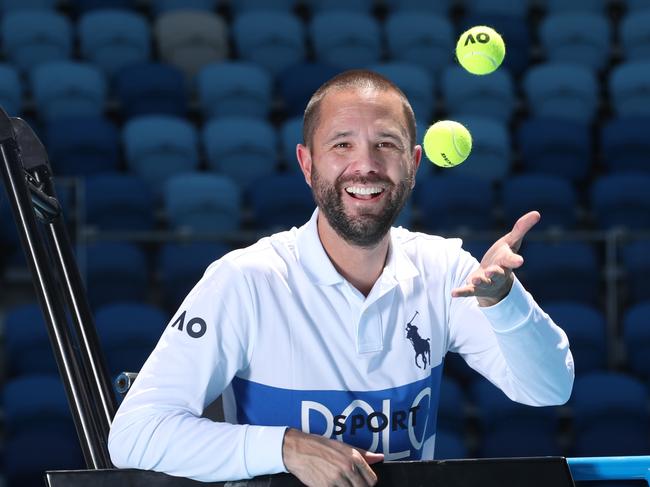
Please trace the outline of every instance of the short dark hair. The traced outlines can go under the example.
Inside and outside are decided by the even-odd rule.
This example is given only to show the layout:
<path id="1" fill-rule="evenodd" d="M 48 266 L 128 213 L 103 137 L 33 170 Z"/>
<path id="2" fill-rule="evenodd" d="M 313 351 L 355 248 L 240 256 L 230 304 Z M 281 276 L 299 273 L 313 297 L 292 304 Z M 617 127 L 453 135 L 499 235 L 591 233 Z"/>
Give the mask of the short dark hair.
<path id="1" fill-rule="evenodd" d="M 313 138 L 313 134 L 319 119 L 321 101 L 329 92 L 354 88 L 373 88 L 380 91 L 394 91 L 401 99 L 409 137 L 410 147 L 413 148 L 416 144 L 416 123 L 413 110 L 405 94 L 395 84 L 385 77 L 373 71 L 362 69 L 355 69 L 342 72 L 327 81 L 317 89 L 310 99 L 305 110 L 303 120 L 303 143 L 310 148 Z"/>

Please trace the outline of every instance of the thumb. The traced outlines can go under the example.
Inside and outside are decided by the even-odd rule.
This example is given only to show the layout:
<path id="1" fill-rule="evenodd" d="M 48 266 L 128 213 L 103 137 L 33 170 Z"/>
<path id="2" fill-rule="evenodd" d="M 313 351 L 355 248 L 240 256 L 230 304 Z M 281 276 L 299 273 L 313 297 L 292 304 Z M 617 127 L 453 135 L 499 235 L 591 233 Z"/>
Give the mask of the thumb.
<path id="1" fill-rule="evenodd" d="M 384 460 L 384 455 L 385 454 L 372 452 L 360 449 L 357 449 L 363 456 L 366 462 L 370 465 L 381 462 Z"/>

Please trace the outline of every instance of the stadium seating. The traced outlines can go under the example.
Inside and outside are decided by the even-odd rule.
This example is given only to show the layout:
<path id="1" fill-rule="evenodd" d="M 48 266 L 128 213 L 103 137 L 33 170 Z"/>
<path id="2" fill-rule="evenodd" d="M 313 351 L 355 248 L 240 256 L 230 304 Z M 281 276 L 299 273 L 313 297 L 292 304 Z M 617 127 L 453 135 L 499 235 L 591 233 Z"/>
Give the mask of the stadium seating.
<path id="1" fill-rule="evenodd" d="M 647 240 L 635 240 L 627 243 L 623 245 L 620 255 L 624 273 L 624 282 L 626 286 L 626 293 L 628 302 L 635 303 L 646 300 L 650 300 L 650 290 L 647 285 L 646 281 L 647 276 L 650 271 L 650 242 Z"/>
<path id="2" fill-rule="evenodd" d="M 540 26 L 540 39 L 547 58 L 550 62 L 569 63 L 585 66 L 589 68 L 600 70 L 606 67 L 609 61 L 610 41 L 612 34 L 610 24 L 603 13 L 577 12 L 570 12 L 566 13 L 556 13 L 547 15 Z"/>
<path id="3" fill-rule="evenodd" d="M 272 77 L 262 67 L 252 63 L 241 61 L 231 62 L 215 63 L 204 67 L 197 75 L 197 87 L 201 109 L 206 119 L 228 116 L 249 116 L 263 118 L 267 118 L 271 110 L 272 92 Z"/>
<path id="4" fill-rule="evenodd" d="M 605 318 L 600 310 L 593 306 L 576 301 L 552 301 L 544 304 L 544 311 L 564 330 L 568 337 L 575 366 L 576 374 L 579 375 L 595 371 L 604 371 L 607 367 L 607 339 L 605 325 Z"/>
<path id="5" fill-rule="evenodd" d="M 624 62 L 614 67 L 610 73 L 608 86 L 610 98 L 615 112 L 618 116 L 625 117 L 633 117 L 637 116 L 646 117 L 650 116 L 650 79 L 647 75 L 650 65 L 650 60 Z"/>
<path id="6" fill-rule="evenodd" d="M 22 109 L 22 105 L 23 87 L 20 81 L 18 72 L 13 65 L 12 64 L 0 64 L 0 106 L 11 116 L 20 116 Z"/>
<path id="7" fill-rule="evenodd" d="M 160 195 L 163 190 L 164 182 L 170 177 L 180 172 L 193 170 L 198 168 L 199 162 L 198 148 L 199 137 L 195 128 L 186 119 L 167 116 L 148 115 L 133 118 L 124 124 L 122 134 L 127 167 L 145 181 L 156 195 Z"/>
<path id="8" fill-rule="evenodd" d="M 421 120 L 432 120 L 435 104 L 434 93 L 435 93 L 433 76 L 422 67 L 417 65 L 405 63 L 394 62 L 374 65 L 371 69 L 386 77 L 398 86 L 406 95 L 414 111 L 416 119 Z"/>
<path id="9" fill-rule="evenodd" d="M 428 12 L 432 12 L 444 16 L 448 14 L 453 2 L 450 0 L 441 0 L 434 2 L 427 0 L 386 0 L 385 2 L 390 11 L 414 11 L 423 13 Z"/>
<path id="10" fill-rule="evenodd" d="M 357 12 L 368 14 L 372 14 L 372 10 L 374 6 L 374 0 L 306 0 L 306 2 L 309 6 L 312 12 L 316 13 L 332 11 Z"/>
<path id="11" fill-rule="evenodd" d="M 84 13 L 92 10 L 109 9 L 129 9 L 136 10 L 137 5 L 139 0 L 69 0 L 69 4 L 71 7 L 73 12 Z"/>
<path id="12" fill-rule="evenodd" d="M 460 434 L 464 434 L 466 418 L 465 413 L 466 401 L 463 390 L 458 382 L 454 379 L 448 376 L 443 376 L 440 387 L 440 400 L 438 405 L 437 428 L 437 433 L 446 432 Z"/>
<path id="13" fill-rule="evenodd" d="M 290 171 L 299 171 L 300 169 L 297 159 L 296 150 L 296 146 L 303 143 L 302 128 L 302 117 L 293 117 L 285 121 L 280 128 L 280 134 L 279 132 L 281 151 L 281 155 L 285 168 Z"/>
<path id="14" fill-rule="evenodd" d="M 0 21 L 1 40 L 5 58 L 22 72 L 28 72 L 42 63 L 68 59 L 72 56 L 73 40 L 72 24 L 68 18 L 53 10 L 16 10 L 5 13 Z"/>
<path id="15" fill-rule="evenodd" d="M 224 60 L 229 56 L 228 40 L 228 28 L 226 23 L 218 14 L 200 11 L 184 10 L 174 10 L 163 14 L 156 18 L 154 26 L 154 33 L 158 51 L 162 60 L 179 68 L 189 77 L 193 77 L 207 64 Z"/>
<path id="16" fill-rule="evenodd" d="M 269 10 L 277 11 L 290 12 L 298 2 L 298 0 L 275 0 L 272 2 L 265 0 L 239 0 L 235 2 L 230 2 L 230 7 L 235 15 L 250 11 Z"/>
<path id="17" fill-rule="evenodd" d="M 623 318 L 623 336 L 627 360 L 626 361 L 630 371 L 636 376 L 647 380 L 650 376 L 650 330 L 648 326 L 650 322 L 650 300 L 646 300 L 638 303 L 627 309 Z"/>
<path id="18" fill-rule="evenodd" d="M 541 0 L 541 5 L 545 7 L 548 13 L 565 12 L 604 12 L 608 0 L 575 0 L 568 2 L 561 0 Z"/>
<path id="19" fill-rule="evenodd" d="M 371 15 L 358 12 L 326 11 L 314 15 L 308 29 L 309 36 L 313 46 L 316 60 L 323 63 L 342 68 L 358 68 L 377 63 L 381 60 L 381 30 L 378 21 Z"/>
<path id="20" fill-rule="evenodd" d="M 539 303 L 543 304 L 550 301 L 565 300 L 572 300 L 591 305 L 599 304 L 600 290 L 600 280 L 593 277 L 599 275 L 598 260 L 593 246 L 583 241 L 563 241 L 555 242 L 525 241 L 520 251 L 525 260 L 525 265 L 518 270 L 518 277 Z"/>
<path id="21" fill-rule="evenodd" d="M 164 188 L 164 200 L 165 210 L 169 220 L 170 227 L 192 231 L 199 234 L 220 233 L 239 230 L 241 221 L 241 192 L 239 186 L 232 180 L 225 176 L 215 174 L 195 173 L 179 173 L 169 178 Z"/>
<path id="22" fill-rule="evenodd" d="M 246 196 L 251 208 L 252 218 L 256 228 L 266 232 L 282 230 L 287 230 L 294 226 L 299 227 L 308 221 L 315 207 L 311 191 L 305 182 L 304 176 L 300 173 L 280 173 L 266 178 L 264 184 L 249 190 Z"/>
<path id="23" fill-rule="evenodd" d="M 188 91 L 184 74 L 178 69 L 172 66 L 161 63 L 138 63 L 124 68 L 115 76 L 115 91 L 120 104 L 121 111 L 127 119 L 133 117 L 144 115 L 170 115 L 180 117 L 185 116 L 188 110 Z"/>
<path id="24" fill-rule="evenodd" d="M 39 117 L 48 122 L 64 118 L 87 117 L 100 117 L 104 113 L 108 89 L 107 81 L 98 67 L 88 63 L 72 61 L 57 61 L 59 62 L 44 63 L 32 70 L 31 87 Z"/>
<path id="25" fill-rule="evenodd" d="M 46 125 L 44 138 L 53 169 L 57 175 L 82 176 L 118 170 L 120 159 L 120 138 L 118 130 L 114 123 L 103 117 L 84 117 L 80 118 L 68 118 L 53 120 Z"/>
<path id="26" fill-rule="evenodd" d="M 462 459 L 470 456 L 467 446 L 465 444 L 465 439 L 462 434 L 450 432 L 438 429 L 436 433 L 436 438 L 434 458 L 438 460 L 451 459 Z"/>
<path id="27" fill-rule="evenodd" d="M 472 75 L 459 66 L 449 65 L 442 73 L 441 89 L 446 113 L 453 119 L 465 116 L 478 116 L 491 118 L 507 123 L 511 118 L 516 107 L 515 93 L 511 74 L 506 70 L 498 70 L 488 76 L 478 76 Z"/>
<path id="28" fill-rule="evenodd" d="M 502 190 L 502 196 L 503 216 L 506 223 L 512 224 L 522 215 L 532 210 L 538 210 L 543 216 L 534 228 L 538 230 L 552 228 L 559 228 L 570 229 L 575 227 L 577 218 L 576 211 L 578 200 L 576 193 L 572 186 L 568 181 L 557 176 L 534 174 L 524 174 L 517 176 L 513 176 L 504 180 Z"/>
<path id="29" fill-rule="evenodd" d="M 338 73 L 341 69 L 321 63 L 305 62 L 294 65 L 288 68 L 278 76 L 278 92 L 284 104 L 284 111 L 287 117 L 292 117 L 298 115 L 302 115 L 311 96 L 323 83 Z"/>
<path id="30" fill-rule="evenodd" d="M 574 64 L 549 62 L 530 67 L 523 76 L 522 87 L 529 104 L 530 112 L 537 117 L 561 118 L 586 123 L 592 122 L 598 107 L 598 84 L 595 72 L 584 66 Z"/>
<path id="31" fill-rule="evenodd" d="M 231 250 L 227 244 L 218 242 L 205 242 L 175 243 L 171 242 L 163 245 L 160 251 L 157 267 L 160 271 L 161 286 L 164 297 L 164 302 L 173 308 L 177 308 L 185 297 L 201 278 L 208 266 Z"/>
<path id="32" fill-rule="evenodd" d="M 244 189 L 258 180 L 262 180 L 276 172 L 278 144 L 277 135 L 273 126 L 269 123 L 261 119 L 241 117 L 223 117 L 212 120 L 203 127 L 202 138 L 209 169 L 216 171 L 230 178 Z"/>
<path id="33" fill-rule="evenodd" d="M 149 25 L 145 17 L 133 11 L 112 9 L 113 10 L 96 10 L 86 13 L 80 18 L 78 26 L 81 54 L 85 59 L 102 68 L 109 75 L 114 75 L 123 68 L 132 64 L 148 61 L 151 55 L 151 35 Z"/>
<path id="34" fill-rule="evenodd" d="M 453 60 L 454 40 L 453 26 L 447 17 L 428 11 L 411 11 L 402 6 L 400 9 L 387 17 L 385 29 L 388 53 L 393 61 L 405 62 L 424 67 L 435 75 Z M 437 4 L 441 2 L 429 2 Z"/>
<path id="35" fill-rule="evenodd" d="M 646 3 L 646 9 L 638 11 L 628 11 L 626 15 L 622 20 L 620 24 L 620 35 L 622 54 L 626 60 L 650 60 L 650 10 Z"/>
<path id="36" fill-rule="evenodd" d="M 611 119 L 601 126 L 600 138 L 602 153 L 602 163 L 610 172 L 623 171 L 644 171 L 650 173 L 650 167 L 647 162 L 647 155 L 650 150 L 650 140 L 645 129 L 650 122 L 650 117 L 644 118 L 617 118 Z"/>
<path id="37" fill-rule="evenodd" d="M 475 230 L 484 230 L 491 229 L 493 225 L 492 207 L 495 197 L 490 182 L 475 177 L 459 175 L 455 173 L 447 175 L 423 179 L 419 181 L 414 190 L 413 197 L 420 211 L 419 226 L 425 230 L 436 232 L 471 228 Z"/>
<path id="38" fill-rule="evenodd" d="M 488 2 L 480 0 L 466 0 L 464 6 L 467 11 L 474 14 L 501 15 L 509 15 L 517 18 L 521 21 L 524 21 L 528 11 L 528 7 L 530 2 L 526 1 L 508 0 L 492 0 Z"/>
<path id="39" fill-rule="evenodd" d="M 243 13 L 235 19 L 232 28 L 232 33 L 237 51 L 241 59 L 258 64 L 275 76 L 290 66 L 304 60 L 306 55 L 305 38 L 305 27 L 297 17 L 287 12 L 262 10 Z"/>
<path id="40" fill-rule="evenodd" d="M 153 0 L 150 2 L 150 8 L 152 9 L 152 13 L 156 16 L 175 10 L 195 10 L 210 12 L 216 10 L 219 2 L 219 0 Z M 233 2 L 232 5 L 236 5 L 243 2 L 239 1 L 237 2 Z"/>
<path id="41" fill-rule="evenodd" d="M 87 294 L 91 307 L 95 310 L 104 305 L 120 301 L 143 301 L 147 299 L 149 279 L 147 264 L 143 251 L 135 245 L 127 242 L 107 242 L 89 244 L 81 248 L 79 257 L 80 261 L 85 263 L 85 273 L 82 267 L 82 275 L 86 277 Z"/>
<path id="42" fill-rule="evenodd" d="M 55 10 L 58 0 L 2 0 L 0 3 L 0 13 L 6 13 L 18 10 L 30 10 L 34 9 L 39 10 Z"/>
<path id="43" fill-rule="evenodd" d="M 138 372 L 155 346 L 163 331 L 169 319 L 165 312 L 151 305 L 134 302 L 117 302 L 101 306 L 96 310 L 95 321 L 97 331 L 110 373 L 114 377 L 125 371 Z"/>
<path id="44" fill-rule="evenodd" d="M 84 192 L 87 224 L 101 231 L 133 231 L 138 232 L 153 230 L 155 224 L 154 217 L 154 198 L 151 191 L 143 181 L 133 174 L 115 173 L 103 173 L 86 178 L 86 184 Z"/>
<path id="45" fill-rule="evenodd" d="M 599 227 L 603 229 L 618 227 L 625 227 L 629 229 L 642 229 L 650 227 L 650 193 L 648 189 L 650 182 L 650 174 L 639 172 L 623 172 L 599 177 L 592 185 L 590 193 L 591 204 L 595 219 Z"/>
<path id="46" fill-rule="evenodd" d="M 592 168 L 593 154 L 593 139 L 589 125 L 585 122 L 560 118 L 535 117 L 524 120 L 516 130 L 516 139 L 521 155 L 521 163 L 526 172 L 545 174 L 562 177 L 572 181 L 582 181 L 589 175 Z"/>

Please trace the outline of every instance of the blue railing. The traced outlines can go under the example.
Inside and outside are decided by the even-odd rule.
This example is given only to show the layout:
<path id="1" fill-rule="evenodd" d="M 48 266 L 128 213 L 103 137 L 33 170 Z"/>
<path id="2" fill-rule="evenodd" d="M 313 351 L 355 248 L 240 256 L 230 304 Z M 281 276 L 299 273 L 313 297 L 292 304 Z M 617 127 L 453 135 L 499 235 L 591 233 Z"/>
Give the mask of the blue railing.
<path id="1" fill-rule="evenodd" d="M 617 456 L 613 457 L 597 457 L 567 458 L 573 479 L 577 481 L 596 480 L 620 480 L 643 479 L 650 484 L 650 456 Z"/>

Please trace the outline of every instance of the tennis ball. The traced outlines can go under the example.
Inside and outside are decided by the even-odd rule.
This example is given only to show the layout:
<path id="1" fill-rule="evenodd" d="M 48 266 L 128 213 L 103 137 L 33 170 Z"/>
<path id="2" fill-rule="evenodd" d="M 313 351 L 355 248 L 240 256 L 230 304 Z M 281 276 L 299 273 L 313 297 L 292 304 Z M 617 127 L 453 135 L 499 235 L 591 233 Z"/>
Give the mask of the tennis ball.
<path id="1" fill-rule="evenodd" d="M 452 167 L 461 163 L 469 156 L 472 146 L 472 140 L 471 135 L 467 129 L 461 124 L 457 122 L 448 120 L 444 120 L 435 123 L 428 128 L 424 136 L 423 145 L 427 158 L 440 167 Z"/>
<path id="2" fill-rule="evenodd" d="M 485 26 L 476 26 L 467 30 L 459 37 L 456 47 L 456 56 L 460 64 L 468 71 L 473 74 L 482 75 L 488 74 L 496 70 L 501 64 L 505 56 L 505 45 L 503 39 L 496 31 L 489 27 Z"/>

